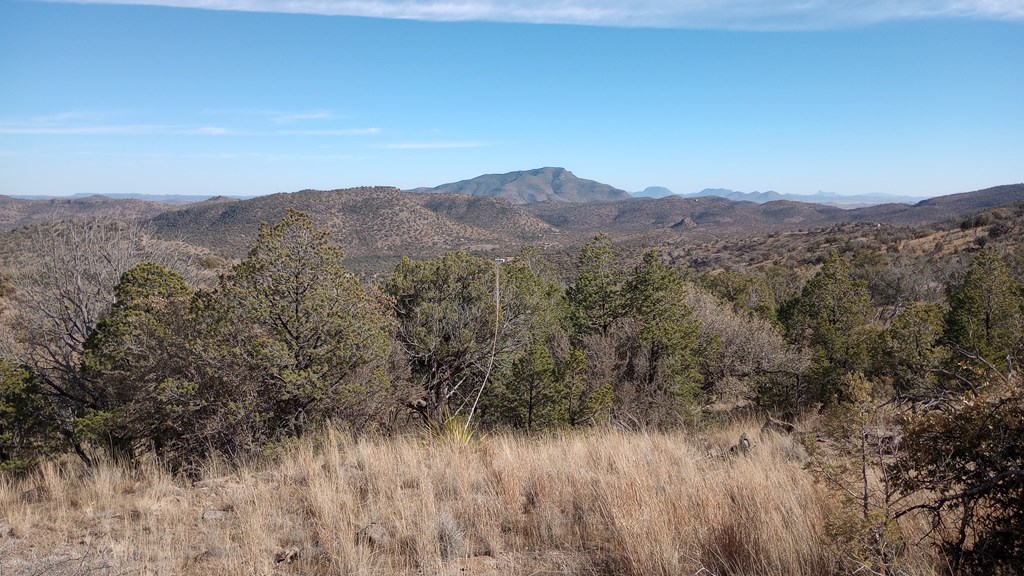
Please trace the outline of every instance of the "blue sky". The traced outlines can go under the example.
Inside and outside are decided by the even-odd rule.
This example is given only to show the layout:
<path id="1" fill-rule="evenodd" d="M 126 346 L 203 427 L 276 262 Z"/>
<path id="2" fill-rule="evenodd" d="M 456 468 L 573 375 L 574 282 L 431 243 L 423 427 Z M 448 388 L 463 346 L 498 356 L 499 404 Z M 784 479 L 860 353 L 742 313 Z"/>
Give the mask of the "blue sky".
<path id="1" fill-rule="evenodd" d="M 814 1 L 709 0 L 565 1 L 509 0 L 505 2 L 376 0 L 120 0 L 71 3 L 0 0 L 0 194 L 155 193 L 253 195 L 310 188 L 329 189 L 362 185 L 429 186 L 490 173 L 554 166 L 631 191 L 658 184 L 684 194 L 708 187 L 788 192 L 889 193 L 934 196 L 1024 180 L 1024 0 Z"/>

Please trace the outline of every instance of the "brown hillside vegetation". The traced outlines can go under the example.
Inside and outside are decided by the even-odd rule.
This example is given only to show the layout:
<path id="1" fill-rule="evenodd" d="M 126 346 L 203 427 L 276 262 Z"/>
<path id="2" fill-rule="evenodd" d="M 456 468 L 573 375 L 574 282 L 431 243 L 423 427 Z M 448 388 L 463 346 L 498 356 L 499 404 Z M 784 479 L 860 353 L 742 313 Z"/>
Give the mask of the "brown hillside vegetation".
<path id="1" fill-rule="evenodd" d="M 375 187 L 328 191 L 310 190 L 288 194 L 278 194 L 229 203 L 204 203 L 161 214 L 150 221 L 157 234 L 172 238 L 181 237 L 202 246 L 240 256 L 252 241 L 261 222 L 277 221 L 290 207 L 311 214 L 315 222 L 331 231 L 335 241 L 344 246 L 350 262 L 355 265 L 384 256 L 396 259 L 402 256 L 427 257 L 455 249 L 486 251 L 511 247 L 550 229 L 547 225 L 519 211 L 503 199 L 466 197 L 462 200 L 445 195 L 437 197 L 404 193 L 395 188 Z"/>
<path id="2" fill-rule="evenodd" d="M 958 217 L 968 214 L 1018 204 L 1024 202 L 1024 184 L 1011 184 L 975 191 L 930 198 L 912 206 L 900 205 L 882 205 L 863 208 L 850 211 L 852 220 L 896 223 L 906 225 L 921 225 Z"/>
<path id="3" fill-rule="evenodd" d="M 59 220 L 73 218 L 115 217 L 125 219 L 139 219 L 148 218 L 173 208 L 172 204 L 133 199 L 115 199 L 102 196 L 90 196 L 82 198 L 61 198 L 41 200 L 29 200 L 0 195 L 0 231 L 10 230 L 21 226 L 51 223 Z"/>
<path id="4" fill-rule="evenodd" d="M 816 264 L 833 249 L 845 254 L 868 251 L 926 260 L 933 266 L 952 265 L 987 246 L 1006 252 L 1013 252 L 1019 245 L 1024 228 L 1024 207 L 1009 207 L 980 212 L 927 227 L 918 227 L 862 222 L 843 223 L 825 227 L 780 231 L 763 234 L 701 238 L 679 233 L 675 230 L 657 230 L 624 238 L 624 246 L 657 246 L 674 265 L 698 269 L 742 269 L 777 265 L 799 270 Z"/>
<path id="5" fill-rule="evenodd" d="M 565 232 L 592 233 L 602 231 L 615 235 L 636 233 L 667 229 L 678 235 L 701 240 L 746 237 L 802 229 L 827 227 L 845 223 L 881 223 L 896 226 L 922 226 L 964 217 L 970 214 L 1024 203 L 1024 183 L 929 199 L 913 206 L 892 204 L 847 210 L 827 205 L 781 200 L 764 203 L 738 202 L 715 196 L 694 198 L 672 196 L 658 199 L 641 198 L 598 204 L 539 203 L 526 206 L 527 210 Z"/>
<path id="6" fill-rule="evenodd" d="M 459 194 L 435 193 L 410 195 L 411 200 L 436 213 L 461 223 L 488 231 L 505 234 L 515 237 L 526 237 L 535 235 L 539 237 L 557 232 L 556 228 L 512 204 L 504 198 L 476 197 Z"/>
<path id="7" fill-rule="evenodd" d="M 549 203 L 532 205 L 526 208 L 542 219 L 565 230 L 588 232 L 601 230 L 611 233 L 632 233 L 659 228 L 670 228 L 689 235 L 708 236 L 737 235 L 823 225 L 843 220 L 846 211 L 831 206 L 784 201 L 761 204 L 750 202 L 737 202 L 717 197 L 687 198 L 675 196 L 658 199 L 639 198 L 603 204 L 570 205 Z"/>
<path id="8" fill-rule="evenodd" d="M 74 462 L 50 463 L 25 480 L 0 479 L 0 572 L 11 575 L 146 574 L 475 574 L 685 575 L 696 574 L 825 575 L 843 573 L 851 567 L 840 507 L 803 467 L 804 449 L 791 438 L 769 433 L 757 435 L 749 423 L 738 424 L 702 441 L 684 434 L 635 434 L 609 430 L 541 438 L 497 436 L 464 444 L 417 436 L 359 440 L 334 432 L 317 441 L 305 440 L 274 463 L 231 467 L 211 463 L 203 477 L 191 483 L 148 464 L 133 472 L 108 463 L 89 471 Z M 754 438 L 749 454 L 729 455 L 728 446 L 744 430 Z M 917 555 L 901 574 L 934 574 L 931 558 Z M 905 530 L 920 530 L 907 519 Z"/>
<path id="9" fill-rule="evenodd" d="M 1024 185 L 1018 184 L 930 199 L 915 205 L 883 205 L 851 210 L 803 202 L 777 201 L 761 204 L 733 201 L 718 197 L 683 198 L 679 196 L 586 202 L 557 200 L 520 204 L 500 196 L 478 196 L 440 192 L 412 193 L 386 187 L 369 187 L 328 191 L 309 190 L 240 200 L 216 198 L 182 207 L 141 200 L 94 197 L 76 199 L 28 200 L 0 197 L 0 230 L 70 218 L 110 217 L 147 220 L 154 233 L 170 240 L 182 240 L 224 256 L 240 257 L 257 233 L 260 222 L 277 221 L 289 207 L 302 210 L 331 231 L 336 242 L 345 247 L 351 267 L 363 271 L 388 272 L 403 255 L 416 258 L 433 257 L 446 250 L 463 249 L 497 257 L 512 254 L 525 242 L 556 252 L 578 246 L 603 231 L 628 246 L 659 247 L 672 254 L 674 262 L 684 262 L 675 246 L 684 246 L 698 262 L 721 261 L 723 254 L 709 252 L 710 248 L 746 246 L 745 262 L 766 260 L 749 254 L 749 249 L 764 253 L 760 247 L 767 238 L 785 255 L 791 239 L 825 233 L 848 224 L 882 224 L 885 230 L 941 224 L 954 227 L 968 215 L 1024 203 Z"/>

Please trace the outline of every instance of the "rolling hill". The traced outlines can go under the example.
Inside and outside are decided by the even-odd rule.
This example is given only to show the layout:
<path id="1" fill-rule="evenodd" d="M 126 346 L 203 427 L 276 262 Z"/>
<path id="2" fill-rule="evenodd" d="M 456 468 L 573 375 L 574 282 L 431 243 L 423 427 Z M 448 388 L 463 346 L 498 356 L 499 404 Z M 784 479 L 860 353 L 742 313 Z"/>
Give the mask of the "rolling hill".
<path id="1" fill-rule="evenodd" d="M 639 198 L 611 203 L 570 205 L 550 203 L 525 206 L 526 210 L 563 231 L 595 232 L 600 231 L 617 234 L 642 232 L 660 228 L 671 228 L 681 232 L 704 232 L 714 235 L 761 233 L 787 229 L 827 225 L 845 220 L 847 212 L 841 209 L 822 205 L 785 201 L 758 204 L 749 202 L 737 202 L 715 196 L 696 198 L 671 196 L 657 199 Z"/>
<path id="2" fill-rule="evenodd" d="M 18 227 L 36 224 L 42 224 L 70 218 L 105 217 L 136 219 L 148 218 L 175 207 L 171 204 L 135 199 L 117 199 L 104 196 L 91 196 L 75 198 L 28 199 L 0 195 L 0 230 L 10 230 Z"/>
<path id="3" fill-rule="evenodd" d="M 283 216 L 289 207 L 309 213 L 317 224 L 331 230 L 334 240 L 344 246 L 349 262 L 367 269 L 387 268 L 401 256 L 424 257 L 455 249 L 507 253 L 527 241 L 534 241 L 555 231 L 552 227 L 501 198 L 478 198 L 440 194 L 414 194 L 387 187 L 366 187 L 352 189 L 325 191 L 307 190 L 294 193 L 283 193 L 232 202 L 206 202 L 163 213 L 149 220 L 155 232 L 162 237 L 186 239 L 190 242 L 238 256 L 242 254 L 255 238 L 261 222 L 274 222 Z"/>
<path id="4" fill-rule="evenodd" d="M 913 225 L 922 225 L 962 217 L 973 213 L 1011 205 L 1024 203 L 1024 183 L 1018 183 L 993 187 L 975 191 L 936 197 L 921 201 L 911 206 L 900 204 L 886 204 L 850 210 L 851 220 L 867 221 Z"/>

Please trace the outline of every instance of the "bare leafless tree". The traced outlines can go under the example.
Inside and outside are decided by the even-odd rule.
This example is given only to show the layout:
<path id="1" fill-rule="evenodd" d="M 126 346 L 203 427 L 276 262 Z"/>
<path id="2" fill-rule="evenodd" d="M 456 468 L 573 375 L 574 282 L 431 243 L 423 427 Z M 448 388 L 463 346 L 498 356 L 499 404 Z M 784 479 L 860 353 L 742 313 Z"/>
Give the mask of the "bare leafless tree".
<path id="1" fill-rule="evenodd" d="M 710 293 L 690 284 L 687 296 L 687 303 L 693 311 L 693 316 L 700 326 L 699 345 L 703 351 L 701 364 L 705 379 L 705 388 L 718 396 L 735 397 L 748 397 L 755 392 L 759 380 L 764 377 L 784 375 L 794 379 L 808 368 L 810 357 L 808 352 L 788 344 L 779 329 L 766 320 L 748 312 L 737 311 Z"/>
<path id="2" fill-rule="evenodd" d="M 137 221 L 105 217 L 78 221 L 65 220 L 34 228 L 29 246 L 11 266 L 13 290 L 11 310 L 6 319 L 14 341 L 11 353 L 20 361 L 31 366 L 43 381 L 48 391 L 63 401 L 86 407 L 94 404 L 96 400 L 79 375 L 79 363 L 88 338 L 113 304 L 115 287 L 124 271 L 144 261 L 153 261 L 186 272 L 190 269 L 188 254 L 181 249 L 182 244 L 153 239 Z"/>

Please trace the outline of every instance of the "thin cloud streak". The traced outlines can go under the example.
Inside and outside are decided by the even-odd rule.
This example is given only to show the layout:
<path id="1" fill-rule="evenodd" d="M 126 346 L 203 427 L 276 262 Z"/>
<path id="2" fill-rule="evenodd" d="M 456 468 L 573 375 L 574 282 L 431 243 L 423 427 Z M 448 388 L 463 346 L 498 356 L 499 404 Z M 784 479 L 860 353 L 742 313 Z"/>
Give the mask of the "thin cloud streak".
<path id="1" fill-rule="evenodd" d="M 150 125 L 103 125 L 81 126 L 13 125 L 0 125 L 0 134 L 11 135 L 132 135 L 155 134 L 183 134 L 191 132 L 170 126 Z M 191 133 L 204 134 L 213 129 L 211 126 L 206 128 L 192 129 Z"/>
<path id="2" fill-rule="evenodd" d="M 199 127 L 166 125 L 99 125 L 75 126 L 20 124 L 0 124 L 0 135 L 58 135 L 62 136 L 85 135 L 147 135 L 170 136 L 192 135 L 201 136 L 237 136 L 241 137 L 264 136 L 322 136 L 329 137 L 368 136 L 377 135 L 382 131 L 378 128 L 318 129 L 302 130 L 241 131 L 219 126 L 203 126 Z"/>
<path id="3" fill-rule="evenodd" d="M 210 109 L 202 111 L 206 115 L 261 118 L 275 124 L 289 124 L 299 122 L 337 120 L 347 118 L 329 110 L 286 110 L 264 109 Z"/>
<path id="4" fill-rule="evenodd" d="M 465 141 L 467 142 L 417 142 L 397 143 L 385 144 L 378 147 L 380 148 L 394 150 L 419 150 L 442 149 L 479 148 L 492 146 L 494 144 L 483 142 Z"/>
<path id="5" fill-rule="evenodd" d="M 367 136 L 381 134 L 380 128 L 351 128 L 349 129 L 322 129 L 300 130 L 279 130 L 268 133 L 273 135 L 294 136 Z"/>
<path id="6" fill-rule="evenodd" d="M 177 160 L 186 159 L 223 161 L 228 160 L 239 160 L 254 159 L 266 161 L 331 161 L 366 160 L 370 156 L 345 154 L 294 154 L 251 152 L 240 153 L 230 152 L 200 154 L 196 153 L 130 152 L 91 152 L 77 152 L 76 156 L 104 158 L 120 158 L 146 160 Z"/>
<path id="7" fill-rule="evenodd" d="M 1024 0 L 634 0 L 626 4 L 618 0 L 566 0 L 553 2 L 545 0 L 166 0 L 39 0 L 53 2 L 147 5 L 202 9 L 332 15 L 436 21 L 482 21 L 636 27 L 712 29 L 783 30 L 826 29 L 900 20 L 963 18 L 1024 21 Z"/>

